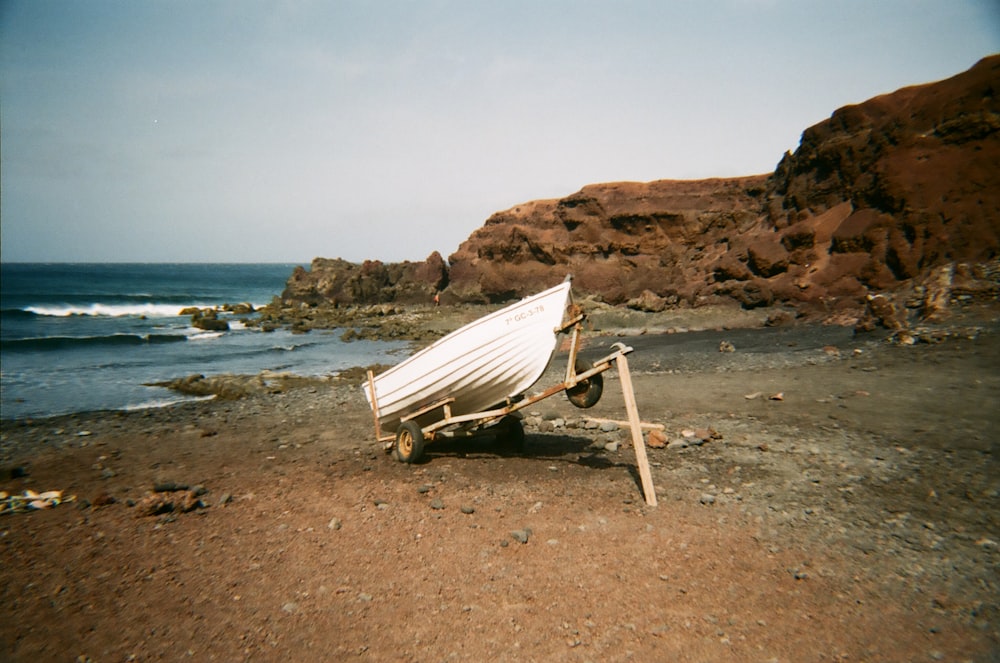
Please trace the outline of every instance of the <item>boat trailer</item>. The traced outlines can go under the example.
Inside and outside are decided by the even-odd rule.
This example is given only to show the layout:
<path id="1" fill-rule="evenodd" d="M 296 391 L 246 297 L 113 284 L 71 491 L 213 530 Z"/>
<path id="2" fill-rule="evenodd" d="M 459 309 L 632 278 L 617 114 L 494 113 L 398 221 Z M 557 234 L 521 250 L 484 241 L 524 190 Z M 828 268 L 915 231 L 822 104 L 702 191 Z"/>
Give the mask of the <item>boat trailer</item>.
<path id="1" fill-rule="evenodd" d="M 588 365 L 578 358 L 584 313 L 578 311 L 574 317 L 554 331 L 561 334 L 572 330 L 565 380 L 534 395 L 510 398 L 490 410 L 459 415 L 452 415 L 451 406 L 455 399 L 449 396 L 403 415 L 395 434 L 383 434 L 380 423 L 380 414 L 372 370 L 367 371 L 368 385 L 374 418 L 376 439 L 385 445 L 386 452 L 394 451 L 397 459 L 406 463 L 416 463 L 423 455 L 425 443 L 440 439 L 468 438 L 488 434 L 495 434 L 522 451 L 526 435 L 518 412 L 563 391 L 573 404 L 581 408 L 589 408 L 597 403 L 603 392 L 603 373 L 613 367 L 617 367 L 628 417 L 626 424 L 630 429 L 645 500 L 648 505 L 656 506 L 657 502 L 642 433 L 642 428 L 663 428 L 659 425 L 642 423 L 639 417 L 627 359 L 633 348 L 619 342 L 612 345 L 614 352 Z M 415 419 L 436 412 L 441 416 L 434 423 L 421 427 Z"/>

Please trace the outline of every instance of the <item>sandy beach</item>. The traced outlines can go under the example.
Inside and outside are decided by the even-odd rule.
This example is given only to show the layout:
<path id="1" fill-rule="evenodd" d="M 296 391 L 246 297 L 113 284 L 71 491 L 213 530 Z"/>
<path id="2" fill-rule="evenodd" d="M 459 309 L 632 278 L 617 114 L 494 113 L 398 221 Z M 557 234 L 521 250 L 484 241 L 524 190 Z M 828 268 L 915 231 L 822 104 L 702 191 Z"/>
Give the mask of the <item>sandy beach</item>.
<path id="1" fill-rule="evenodd" d="M 611 370 L 602 400 L 593 410 L 579 411 L 560 396 L 541 402 L 526 418 L 527 449 L 518 455 L 489 439 L 428 445 L 425 463 L 400 465 L 373 440 L 370 410 L 354 382 L 314 382 L 274 393 L 146 411 L 84 414 L 33 421 L 3 421 L 0 489 L 11 492 L 60 490 L 76 499 L 42 511 L 0 516 L 0 649 L 9 661 L 303 660 L 768 661 L 991 661 L 1000 655 L 998 563 L 1000 484 L 996 427 L 1000 420 L 1000 323 L 994 312 L 979 310 L 926 330 L 912 346 L 890 343 L 884 333 L 856 336 L 846 327 L 810 326 L 588 337 L 587 353 L 603 354 L 612 341 L 627 341 L 641 418 L 664 426 L 666 447 L 648 449 L 659 506 L 645 506 L 627 429 L 588 424 L 587 418 L 625 419 L 620 384 Z M 564 369 L 558 354 L 541 388 Z"/>

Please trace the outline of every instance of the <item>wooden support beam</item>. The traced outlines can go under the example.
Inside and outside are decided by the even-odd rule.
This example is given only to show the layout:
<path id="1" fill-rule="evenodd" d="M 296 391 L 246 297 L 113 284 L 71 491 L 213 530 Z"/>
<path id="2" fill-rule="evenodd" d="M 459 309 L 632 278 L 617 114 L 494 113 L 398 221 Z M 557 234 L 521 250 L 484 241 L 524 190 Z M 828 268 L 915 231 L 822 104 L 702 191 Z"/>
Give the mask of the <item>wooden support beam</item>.
<path id="1" fill-rule="evenodd" d="M 373 412 L 375 432 L 377 441 L 382 442 L 393 441 L 396 436 L 383 436 L 380 424 L 380 412 L 378 404 L 377 396 L 374 384 L 374 372 L 368 369 L 367 373 L 370 398 Z M 391 448 L 391 446 L 386 449 Z"/>
<path id="2" fill-rule="evenodd" d="M 642 429 L 626 356 L 623 352 L 616 357 L 618 371 L 632 435 L 632 439 L 645 500 L 648 506 L 657 506 L 657 500 L 651 474 L 642 433 Z"/>

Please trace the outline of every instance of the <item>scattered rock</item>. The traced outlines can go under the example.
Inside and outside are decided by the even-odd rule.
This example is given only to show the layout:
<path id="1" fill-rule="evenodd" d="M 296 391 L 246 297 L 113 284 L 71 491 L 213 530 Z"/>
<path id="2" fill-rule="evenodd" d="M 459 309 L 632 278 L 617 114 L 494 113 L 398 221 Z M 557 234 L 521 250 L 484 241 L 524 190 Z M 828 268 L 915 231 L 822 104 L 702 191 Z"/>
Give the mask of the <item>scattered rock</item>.
<path id="1" fill-rule="evenodd" d="M 997 551 L 998 547 L 998 542 L 989 538 L 983 537 L 975 542 L 975 544 L 984 550 L 993 552 Z"/>
<path id="2" fill-rule="evenodd" d="M 904 329 L 905 325 L 900 320 L 901 316 L 890 298 L 882 294 L 867 295 L 865 312 L 854 328 L 856 333 L 872 331 L 877 327 L 882 327 L 891 331 L 898 331 Z"/>
<path id="3" fill-rule="evenodd" d="M 525 544 L 527 543 L 532 533 L 529 528 L 514 530 L 510 532 L 511 538 L 520 543 Z"/>
<path id="4" fill-rule="evenodd" d="M 731 352 L 735 352 L 735 347 L 730 341 L 722 340 L 719 345 L 719 352 L 727 353 Z"/>
<path id="5" fill-rule="evenodd" d="M 658 449 L 667 447 L 667 437 L 663 432 L 657 429 L 651 429 L 647 435 L 647 446 L 651 448 L 656 448 Z"/>
<path id="6" fill-rule="evenodd" d="M 142 516 L 148 516 L 172 513 L 186 513 L 206 506 L 193 491 L 188 490 L 184 491 L 162 492 L 148 494 L 145 498 L 136 503 L 137 515 Z"/>
<path id="7" fill-rule="evenodd" d="M 658 295 L 650 290 L 646 289 L 639 296 L 628 301 L 627 306 L 632 309 L 646 312 L 657 313 L 661 312 L 667 308 L 668 304 L 667 299 Z"/>
<path id="8" fill-rule="evenodd" d="M 153 492 L 173 492 L 187 490 L 189 489 L 189 485 L 172 481 L 165 481 L 154 484 Z"/>
<path id="9" fill-rule="evenodd" d="M 722 435 L 714 429 L 709 427 L 710 428 L 699 428 L 694 431 L 694 437 L 703 441 L 715 440 L 722 439 Z"/>
<path id="10" fill-rule="evenodd" d="M 191 315 L 191 320 L 192 326 L 203 331 L 228 331 L 230 327 L 228 322 L 218 318 L 218 312 L 214 309 L 202 309 Z"/>
<path id="11" fill-rule="evenodd" d="M 107 506 L 113 504 L 117 502 L 116 498 L 106 492 L 102 492 L 95 497 L 92 502 L 92 506 L 96 507 L 100 507 Z"/>

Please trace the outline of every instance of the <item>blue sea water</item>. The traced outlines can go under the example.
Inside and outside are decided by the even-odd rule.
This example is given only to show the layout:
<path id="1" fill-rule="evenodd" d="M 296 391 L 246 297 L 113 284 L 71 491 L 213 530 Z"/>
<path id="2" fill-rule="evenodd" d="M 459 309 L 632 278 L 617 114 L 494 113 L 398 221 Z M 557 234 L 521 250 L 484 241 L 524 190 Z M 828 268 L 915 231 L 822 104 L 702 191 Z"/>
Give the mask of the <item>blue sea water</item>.
<path id="1" fill-rule="evenodd" d="M 178 315 L 187 306 L 211 307 L 229 303 L 249 302 L 257 308 L 280 294 L 295 264 L 60 264 L 0 263 L 0 417 L 7 419 L 37 417 L 96 410 L 120 410 L 164 406 L 190 399 L 163 388 L 143 385 L 197 373 L 208 375 L 225 373 L 254 374 L 267 369 L 309 376 L 330 375 L 352 366 L 395 362 L 403 343 L 359 341 L 343 343 L 337 330 L 294 335 L 285 329 L 267 333 L 245 326 L 239 317 L 229 317 L 229 332 L 207 332 L 191 327 L 189 316 Z"/>

